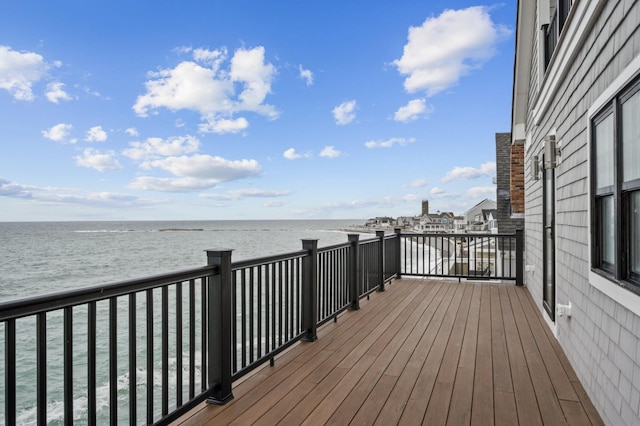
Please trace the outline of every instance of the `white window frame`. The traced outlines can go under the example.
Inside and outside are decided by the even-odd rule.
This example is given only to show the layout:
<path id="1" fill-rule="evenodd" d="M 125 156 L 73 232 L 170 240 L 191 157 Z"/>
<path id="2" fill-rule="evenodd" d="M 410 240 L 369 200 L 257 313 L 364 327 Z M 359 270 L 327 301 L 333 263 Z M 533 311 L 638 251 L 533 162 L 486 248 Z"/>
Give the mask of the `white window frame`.
<path id="1" fill-rule="evenodd" d="M 631 311 L 635 314 L 640 316 L 640 296 L 624 288 L 603 276 L 593 271 L 591 265 L 592 244 L 591 201 L 589 201 L 588 207 L 589 255 L 589 283 L 594 287 L 608 296 L 618 303 Z M 601 109 L 610 102 L 629 84 L 640 75 L 640 56 L 637 56 L 602 93 L 591 106 L 588 111 L 588 126 L 591 127 L 592 121 Z M 588 140 L 587 144 L 588 160 L 588 177 L 589 181 L 588 190 L 589 200 L 593 197 L 591 181 L 593 177 L 591 174 L 591 147 L 593 142 L 591 132 L 588 130 Z"/>

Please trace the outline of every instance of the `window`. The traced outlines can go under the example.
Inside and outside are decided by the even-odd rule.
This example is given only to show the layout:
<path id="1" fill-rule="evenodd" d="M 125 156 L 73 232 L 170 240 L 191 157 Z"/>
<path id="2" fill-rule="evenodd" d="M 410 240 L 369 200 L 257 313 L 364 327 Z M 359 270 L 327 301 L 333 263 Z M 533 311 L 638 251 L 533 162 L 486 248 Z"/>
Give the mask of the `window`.
<path id="1" fill-rule="evenodd" d="M 592 221 L 592 268 L 602 275 L 635 292 L 640 294 L 640 120 L 640 80 L 636 80 L 627 88 L 618 94 L 596 114 L 592 121 Z"/>
<path id="2" fill-rule="evenodd" d="M 570 10 L 573 4 L 573 0 L 552 0 L 550 6 L 550 14 L 549 23 L 543 24 L 544 42 L 544 61 L 545 69 L 547 68 L 557 44 L 561 33 L 567 20 Z"/>

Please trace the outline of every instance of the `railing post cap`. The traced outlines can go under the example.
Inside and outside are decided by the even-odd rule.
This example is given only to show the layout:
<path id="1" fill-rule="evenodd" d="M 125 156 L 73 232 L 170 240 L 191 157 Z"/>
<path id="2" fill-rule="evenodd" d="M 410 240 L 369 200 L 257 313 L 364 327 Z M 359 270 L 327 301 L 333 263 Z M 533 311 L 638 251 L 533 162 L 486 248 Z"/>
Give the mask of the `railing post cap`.
<path id="1" fill-rule="evenodd" d="M 226 249 L 211 249 L 205 250 L 209 264 L 213 259 L 224 259 L 231 258 L 233 250 L 234 249 L 228 249 L 224 248 Z"/>
<path id="2" fill-rule="evenodd" d="M 352 234 L 348 234 L 348 240 L 351 241 L 355 240 L 359 240 L 360 236 L 360 234 L 356 233 Z"/>

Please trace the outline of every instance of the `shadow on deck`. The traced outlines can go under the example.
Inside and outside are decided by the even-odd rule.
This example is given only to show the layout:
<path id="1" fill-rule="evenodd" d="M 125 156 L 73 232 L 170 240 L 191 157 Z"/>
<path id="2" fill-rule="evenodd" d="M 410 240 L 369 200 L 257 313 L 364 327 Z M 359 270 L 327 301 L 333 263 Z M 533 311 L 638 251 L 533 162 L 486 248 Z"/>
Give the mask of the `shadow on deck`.
<path id="1" fill-rule="evenodd" d="M 173 424 L 188 425 L 215 424 L 373 424 L 484 425 L 501 424 L 596 425 L 602 422 L 560 347 L 546 325 L 526 288 L 505 284 L 413 279 L 393 280 L 384 293 L 374 293 L 369 300 L 362 300 L 360 311 L 346 311 L 337 320 L 318 328 L 318 342 L 299 343 L 278 357 L 274 367 L 266 365 L 233 386 L 234 400 L 222 406 L 203 403 Z"/>

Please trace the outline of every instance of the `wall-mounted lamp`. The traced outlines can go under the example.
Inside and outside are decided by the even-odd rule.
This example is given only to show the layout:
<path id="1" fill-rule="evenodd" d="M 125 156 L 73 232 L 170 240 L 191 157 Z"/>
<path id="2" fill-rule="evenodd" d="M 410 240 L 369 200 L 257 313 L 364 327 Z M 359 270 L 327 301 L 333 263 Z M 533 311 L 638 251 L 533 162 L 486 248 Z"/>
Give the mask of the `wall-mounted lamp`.
<path id="1" fill-rule="evenodd" d="M 539 173 L 540 169 L 539 158 L 536 154 L 536 156 L 532 156 L 532 159 L 530 165 L 530 171 L 532 180 L 539 180 Z"/>
<path id="2" fill-rule="evenodd" d="M 544 169 L 552 169 L 556 167 L 559 163 L 558 158 L 561 154 L 561 151 L 556 142 L 555 135 L 547 135 L 544 139 Z"/>

